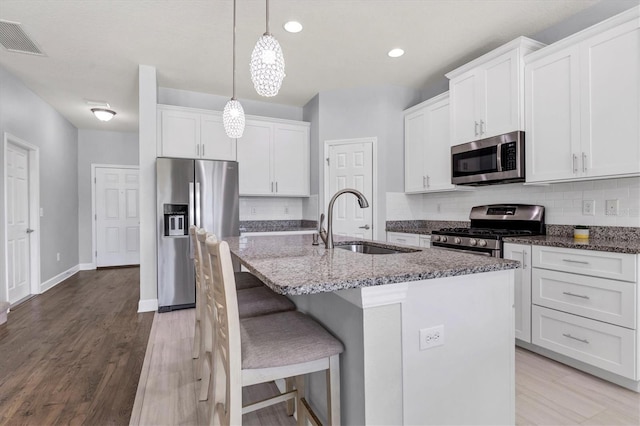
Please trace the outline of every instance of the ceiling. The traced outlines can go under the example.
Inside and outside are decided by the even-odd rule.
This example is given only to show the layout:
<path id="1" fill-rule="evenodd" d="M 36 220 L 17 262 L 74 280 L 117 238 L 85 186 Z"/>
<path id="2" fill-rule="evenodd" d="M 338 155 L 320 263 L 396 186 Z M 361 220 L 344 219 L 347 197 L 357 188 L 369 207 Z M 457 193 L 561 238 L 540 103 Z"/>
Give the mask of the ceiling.
<path id="1" fill-rule="evenodd" d="M 398 85 L 419 89 L 441 80 L 444 73 L 518 36 L 535 34 L 598 2 L 592 0 L 270 0 L 270 30 L 283 47 L 287 75 L 279 94 L 273 98 L 262 98 L 255 93 L 249 75 L 249 59 L 255 42 L 265 29 L 265 0 L 237 0 L 237 97 L 302 107 L 318 92 L 342 88 L 373 85 Z M 0 19 L 18 22 L 47 56 L 37 56 L 9 52 L 0 46 L 0 64 L 67 118 L 76 128 L 122 131 L 138 131 L 137 81 L 139 64 L 156 66 L 158 86 L 227 96 L 231 96 L 232 60 L 232 0 L 64 0 L 0 0 Z M 93 117 L 85 100 L 107 101 L 118 114 L 111 122 L 103 123 Z M 286 33 L 281 25 L 293 18 L 305 26 L 302 32 L 295 34 Z M 387 51 L 399 46 L 407 52 L 401 58 L 388 58 Z"/>

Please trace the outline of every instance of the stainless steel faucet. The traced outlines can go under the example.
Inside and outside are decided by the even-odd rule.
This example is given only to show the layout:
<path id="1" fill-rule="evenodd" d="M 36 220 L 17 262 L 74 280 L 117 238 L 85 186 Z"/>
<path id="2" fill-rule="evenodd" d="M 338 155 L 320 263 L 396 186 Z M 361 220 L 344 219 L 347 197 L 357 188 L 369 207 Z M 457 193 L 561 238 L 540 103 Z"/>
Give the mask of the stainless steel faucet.
<path id="1" fill-rule="evenodd" d="M 326 230 L 322 227 L 325 215 L 321 213 L 319 224 L 319 228 L 318 233 L 325 244 L 326 249 L 334 249 L 332 226 L 333 216 L 333 209 L 336 199 L 341 195 L 347 193 L 353 194 L 357 197 L 360 208 L 365 208 L 369 207 L 368 202 L 363 194 L 358 190 L 350 188 L 345 188 L 335 193 L 329 202 L 328 211 L 328 217 L 327 226 L 328 230 Z"/>

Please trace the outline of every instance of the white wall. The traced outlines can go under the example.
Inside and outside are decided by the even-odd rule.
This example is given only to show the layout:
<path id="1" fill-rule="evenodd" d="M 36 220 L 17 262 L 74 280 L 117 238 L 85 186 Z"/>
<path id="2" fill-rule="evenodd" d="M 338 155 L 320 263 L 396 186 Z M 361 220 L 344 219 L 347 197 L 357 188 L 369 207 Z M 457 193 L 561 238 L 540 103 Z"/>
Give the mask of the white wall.
<path id="1" fill-rule="evenodd" d="M 79 223 L 79 264 L 91 264 L 93 260 L 92 251 L 92 219 L 91 214 L 92 210 L 91 201 L 91 164 L 138 165 L 139 150 L 137 133 L 105 131 L 97 130 L 87 130 L 79 129 L 78 134 L 78 187 L 79 209 L 78 215 Z"/>
<path id="2" fill-rule="evenodd" d="M 320 212 L 326 210 L 324 195 L 324 142 L 331 140 L 370 137 L 377 137 L 378 161 L 378 191 L 374 196 L 373 204 L 377 214 L 377 220 L 374 225 L 378 230 L 378 238 L 384 238 L 384 227 L 386 207 L 386 193 L 403 190 L 403 164 L 404 160 L 403 143 L 404 136 L 403 123 L 403 110 L 415 103 L 420 94 L 417 90 L 393 86 L 363 87 L 322 92 L 305 106 L 305 116 L 317 118 L 317 134 L 312 126 L 311 162 L 313 171 L 317 166 L 317 177 L 312 174 L 311 194 L 318 194 L 318 208 Z"/>
<path id="3" fill-rule="evenodd" d="M 455 220 L 468 221 L 471 207 L 478 205 L 500 203 L 515 203 L 536 204 L 545 206 L 547 224 L 568 225 L 627 226 L 640 227 L 640 177 L 552 184 L 547 186 L 531 186 L 520 184 L 510 184 L 479 187 L 472 191 L 460 193 L 446 193 L 406 195 L 402 193 L 387 194 L 387 220 Z M 619 214 L 615 216 L 605 215 L 605 200 L 619 199 Z M 582 200 L 595 200 L 595 216 L 582 215 Z"/>
<path id="4" fill-rule="evenodd" d="M 61 115 L 24 85 L 17 77 L 0 66 L 0 136 L 6 132 L 40 148 L 40 205 L 45 215 L 40 218 L 41 266 L 41 283 L 48 280 L 78 264 L 78 196 L 77 151 L 78 136 L 77 129 Z M 0 176 L 0 275 L 0 282 L 5 283 L 6 272 L 5 257 L 5 215 L 4 172 Z M 0 300 L 6 300 L 5 286 L 0 284 Z M 0 163 L 4 169 L 4 149 L 0 149 Z M 62 260 L 56 261 L 56 253 L 60 253 Z"/>

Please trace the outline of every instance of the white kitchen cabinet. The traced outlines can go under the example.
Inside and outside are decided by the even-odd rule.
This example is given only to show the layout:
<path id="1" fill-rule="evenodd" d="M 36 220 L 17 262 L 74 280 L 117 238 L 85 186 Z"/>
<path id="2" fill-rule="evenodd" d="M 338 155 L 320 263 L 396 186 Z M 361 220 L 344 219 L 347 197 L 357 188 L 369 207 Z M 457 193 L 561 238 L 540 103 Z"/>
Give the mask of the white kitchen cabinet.
<path id="1" fill-rule="evenodd" d="M 405 111 L 405 193 L 416 193 L 451 191 L 458 189 L 451 182 L 451 165 L 449 113 L 449 98 L 448 93 L 444 93 L 409 109 Z"/>
<path id="2" fill-rule="evenodd" d="M 387 232 L 387 242 L 418 247 L 420 247 L 420 241 L 419 234 L 404 233 L 398 232 Z"/>
<path id="3" fill-rule="evenodd" d="M 523 76 L 524 64 L 521 58 L 545 45 L 524 37 L 520 37 L 445 75 L 450 79 L 450 116 L 451 144 L 455 145 L 519 130 L 524 130 L 524 115 Z"/>
<path id="4" fill-rule="evenodd" d="M 304 197 L 309 196 L 310 186 L 309 165 L 309 124 L 282 120 L 253 119 L 247 119 L 243 138 L 238 140 L 237 148 L 239 167 L 239 191 L 241 196 L 277 196 L 284 197 L 289 196 Z"/>
<path id="5" fill-rule="evenodd" d="M 551 182 L 640 175 L 640 38 L 639 8 L 635 8 L 560 41 L 525 58 L 526 152 L 527 182 Z"/>
<path id="6" fill-rule="evenodd" d="M 533 245 L 532 250 L 532 297 L 532 330 L 531 343 L 554 352 L 635 381 L 640 379 L 637 341 L 639 325 L 638 308 L 638 255 L 630 254 Z"/>
<path id="7" fill-rule="evenodd" d="M 221 112 L 166 105 L 158 105 L 157 111 L 158 139 L 157 153 L 159 157 L 169 157 L 236 161 L 236 140 L 226 136 L 222 120 Z"/>
<path id="8" fill-rule="evenodd" d="M 531 246 L 522 244 L 504 243 L 503 256 L 506 259 L 518 260 L 521 264 L 521 268 L 515 271 L 514 303 L 515 309 L 515 337 L 526 342 L 531 342 L 531 285 L 532 281 L 531 268 Z"/>

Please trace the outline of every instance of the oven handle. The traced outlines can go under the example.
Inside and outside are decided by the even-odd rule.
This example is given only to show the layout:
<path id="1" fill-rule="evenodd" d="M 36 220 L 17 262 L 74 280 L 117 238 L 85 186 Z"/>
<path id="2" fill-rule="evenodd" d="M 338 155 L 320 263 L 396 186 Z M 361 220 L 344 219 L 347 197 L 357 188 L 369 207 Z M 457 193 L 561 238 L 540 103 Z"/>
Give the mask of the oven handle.
<path id="1" fill-rule="evenodd" d="M 498 143 L 496 146 L 496 161 L 497 171 L 500 172 L 502 171 L 502 159 L 501 161 L 502 147 L 503 143 Z"/>
<path id="2" fill-rule="evenodd" d="M 476 251 L 471 249 L 468 250 L 459 248 L 453 248 L 445 246 L 442 246 L 432 243 L 432 248 L 434 248 L 451 251 L 464 253 L 481 255 L 491 257 L 493 257 L 491 253 L 489 252 L 480 251 Z"/>

